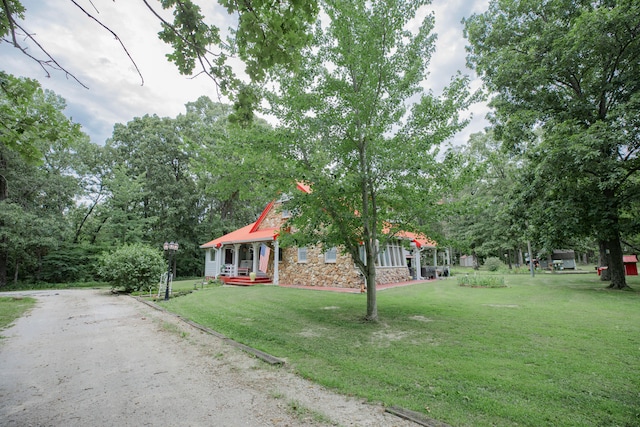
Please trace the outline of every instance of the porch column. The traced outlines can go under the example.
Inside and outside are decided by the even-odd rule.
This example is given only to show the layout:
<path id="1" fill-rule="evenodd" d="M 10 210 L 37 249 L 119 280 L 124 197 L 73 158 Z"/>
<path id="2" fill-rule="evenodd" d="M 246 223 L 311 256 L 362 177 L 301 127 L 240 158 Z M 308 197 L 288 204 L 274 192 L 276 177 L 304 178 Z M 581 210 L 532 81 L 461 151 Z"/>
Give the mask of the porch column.
<path id="1" fill-rule="evenodd" d="M 253 242 L 252 245 L 253 249 L 252 268 L 252 272 L 257 273 L 258 271 L 259 262 L 260 250 L 260 245 L 262 245 L 258 242 Z"/>
<path id="2" fill-rule="evenodd" d="M 279 243 L 277 239 L 275 239 L 274 242 L 274 272 L 273 281 L 275 285 L 279 285 Z"/>
<path id="3" fill-rule="evenodd" d="M 420 254 L 421 251 L 417 244 L 416 244 L 413 251 L 414 259 L 414 263 L 416 271 L 416 280 L 420 280 L 422 279 L 421 275 L 421 271 Z"/>
<path id="4" fill-rule="evenodd" d="M 215 272 L 214 276 L 216 279 L 220 276 L 221 272 L 221 268 L 222 262 L 221 257 L 222 259 L 222 246 L 219 247 L 215 249 L 216 253 L 216 260 L 214 264 Z"/>
<path id="5" fill-rule="evenodd" d="M 234 253 L 233 266 L 233 270 L 232 275 L 235 276 L 237 275 L 239 264 L 239 256 L 240 256 L 239 252 L 241 245 L 241 244 L 236 243 L 238 244 L 234 244 Z"/>

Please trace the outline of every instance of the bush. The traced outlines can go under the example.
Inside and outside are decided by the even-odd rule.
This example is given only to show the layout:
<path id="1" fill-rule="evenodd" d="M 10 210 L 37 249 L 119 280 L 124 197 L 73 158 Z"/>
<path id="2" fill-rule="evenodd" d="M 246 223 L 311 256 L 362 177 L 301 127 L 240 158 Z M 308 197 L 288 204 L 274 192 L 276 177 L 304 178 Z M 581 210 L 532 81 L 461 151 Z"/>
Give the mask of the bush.
<path id="1" fill-rule="evenodd" d="M 484 265 L 488 271 L 498 271 L 502 266 L 503 268 L 504 264 L 499 258 L 495 257 L 490 257 L 485 260 Z"/>
<path id="2" fill-rule="evenodd" d="M 159 250 L 139 244 L 135 244 L 123 246 L 111 253 L 103 255 L 99 268 L 99 272 L 102 278 L 106 281 L 114 288 L 123 288 L 125 292 L 134 292 L 144 288 L 145 290 L 157 283 L 161 275 L 164 271 L 165 265 L 162 254 Z"/>
<path id="3" fill-rule="evenodd" d="M 506 287 L 504 277 L 490 276 L 480 276 L 474 275 L 472 276 L 467 275 L 463 276 L 458 276 L 458 279 L 457 279 L 459 286 L 475 287 L 490 288 L 499 288 Z"/>

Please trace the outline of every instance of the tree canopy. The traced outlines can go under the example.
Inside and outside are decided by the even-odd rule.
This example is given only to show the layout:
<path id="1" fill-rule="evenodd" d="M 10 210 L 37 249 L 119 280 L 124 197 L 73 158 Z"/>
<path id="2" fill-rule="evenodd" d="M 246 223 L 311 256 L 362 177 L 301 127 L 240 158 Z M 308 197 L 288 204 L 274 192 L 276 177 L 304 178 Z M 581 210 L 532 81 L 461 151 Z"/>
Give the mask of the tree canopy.
<path id="1" fill-rule="evenodd" d="M 51 249 L 57 247 L 65 228 L 64 214 L 73 206 L 78 180 L 71 173 L 75 164 L 74 155 L 81 146 L 89 143 L 87 136 L 82 133 L 79 126 L 66 118 L 62 112 L 65 105 L 64 100 L 52 92 L 43 90 L 35 80 L 14 77 L 0 71 L 0 286 L 7 282 L 7 272 L 10 264 L 15 272 L 22 267 L 34 267 L 34 259 L 41 258 Z"/>
<path id="2" fill-rule="evenodd" d="M 640 81 L 640 5 L 634 0 L 609 1 L 553 0 L 548 2 L 507 0 L 491 2 L 487 12 L 470 17 L 466 22 L 466 34 L 470 43 L 468 61 L 481 75 L 493 96 L 491 104 L 495 109 L 494 121 L 497 136 L 509 147 L 524 152 L 531 161 L 535 191 L 529 193 L 529 201 L 538 200 L 548 208 L 529 211 L 531 223 L 540 223 L 548 219 L 549 203 L 553 203 L 554 218 L 567 229 L 597 238 L 606 254 L 613 288 L 625 288 L 625 282 L 620 241 L 621 226 L 620 215 L 638 195 L 636 174 L 640 168 L 639 95 Z M 577 219 L 579 227 L 572 225 Z"/>
<path id="3" fill-rule="evenodd" d="M 11 274 L 14 280 L 71 281 L 96 280 L 99 253 L 123 245 L 142 244 L 159 247 L 166 240 L 180 241 L 177 266 L 179 275 L 199 275 L 202 270 L 200 244 L 211 236 L 223 234 L 252 221 L 264 206 L 264 198 L 275 193 L 259 185 L 262 181 L 253 173 L 262 153 L 253 147 L 242 149 L 269 135 L 270 127 L 259 121 L 241 128 L 228 120 L 232 106 L 214 103 L 205 97 L 187 105 L 185 114 L 172 118 L 146 115 L 114 126 L 113 134 L 104 147 L 91 143 L 78 126 L 63 115 L 64 100 L 52 92 L 42 90 L 37 82 L 1 73 L 3 88 L 0 94 L 0 181 L 2 190 L 0 200 L 0 286 L 6 284 Z"/>
<path id="4" fill-rule="evenodd" d="M 442 195 L 437 176 L 444 180 L 446 169 L 436 158 L 439 145 L 466 124 L 458 115 L 471 101 L 465 77 L 455 76 L 440 98 L 426 91 L 421 87 L 434 47 L 435 37 L 432 33 L 435 18 L 431 14 L 415 24 L 415 32 L 407 29 L 418 11 L 427 1 L 386 0 L 378 2 L 356 1 L 328 1 L 321 4 L 324 19 L 316 26 L 312 47 L 301 52 L 302 63 L 297 71 L 278 70 L 273 76 L 279 90 L 268 96 L 272 110 L 281 122 L 278 145 L 273 149 L 287 161 L 282 168 L 292 180 L 302 180 L 312 186 L 312 193 L 301 196 L 291 191 L 294 215 L 291 223 L 294 234 L 289 237 L 298 243 L 322 244 L 326 249 L 337 246 L 350 255 L 365 277 L 367 286 L 367 319 L 377 319 L 375 258 L 381 245 L 401 229 L 416 230 L 427 206 L 435 204 Z M 359 255 L 363 246 L 366 259 Z"/>

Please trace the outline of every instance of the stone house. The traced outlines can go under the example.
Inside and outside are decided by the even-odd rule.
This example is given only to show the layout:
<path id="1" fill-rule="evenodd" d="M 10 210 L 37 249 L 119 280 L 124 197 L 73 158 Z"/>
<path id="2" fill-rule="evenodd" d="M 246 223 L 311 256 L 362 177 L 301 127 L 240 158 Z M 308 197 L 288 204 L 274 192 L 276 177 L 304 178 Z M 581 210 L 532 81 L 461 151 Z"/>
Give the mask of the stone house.
<path id="1" fill-rule="evenodd" d="M 280 247 L 278 237 L 281 227 L 289 216 L 286 206 L 286 198 L 281 198 L 268 204 L 255 222 L 211 241 L 200 246 L 206 252 L 205 261 L 205 277 L 209 279 L 218 278 L 229 284 L 247 285 L 265 283 L 330 287 L 359 288 L 365 281 L 349 255 L 341 254 L 337 247 L 324 252 L 320 247 Z M 420 272 L 420 251 L 424 248 L 432 248 L 436 245 L 425 238 L 405 231 L 380 251 L 377 263 L 377 284 L 393 283 L 411 280 L 410 272 Z M 298 191 L 309 192 L 309 187 L 298 183 Z"/>

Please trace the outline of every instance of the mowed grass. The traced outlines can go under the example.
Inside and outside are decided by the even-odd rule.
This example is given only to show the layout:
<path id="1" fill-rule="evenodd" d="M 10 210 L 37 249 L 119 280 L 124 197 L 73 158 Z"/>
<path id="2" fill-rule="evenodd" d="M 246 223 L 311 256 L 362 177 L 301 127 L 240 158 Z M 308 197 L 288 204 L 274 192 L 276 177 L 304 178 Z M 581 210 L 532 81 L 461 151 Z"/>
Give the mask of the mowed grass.
<path id="1" fill-rule="evenodd" d="M 25 312 L 33 307 L 36 301 L 34 298 L 12 297 L 0 297 L 0 331 L 11 325 L 14 320 L 22 316 Z"/>
<path id="2" fill-rule="evenodd" d="M 364 323 L 366 296 L 265 286 L 209 288 L 163 303 L 167 308 L 243 343 L 282 358 L 302 376 L 346 394 L 422 412 L 429 417 L 457 426 L 640 426 L 640 280 L 636 277 L 627 278 L 634 291 L 608 291 L 595 275 L 538 274 L 534 279 L 524 275 L 505 276 L 506 288 L 492 289 L 461 287 L 454 278 L 378 292 L 379 323 Z"/>

